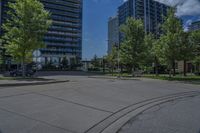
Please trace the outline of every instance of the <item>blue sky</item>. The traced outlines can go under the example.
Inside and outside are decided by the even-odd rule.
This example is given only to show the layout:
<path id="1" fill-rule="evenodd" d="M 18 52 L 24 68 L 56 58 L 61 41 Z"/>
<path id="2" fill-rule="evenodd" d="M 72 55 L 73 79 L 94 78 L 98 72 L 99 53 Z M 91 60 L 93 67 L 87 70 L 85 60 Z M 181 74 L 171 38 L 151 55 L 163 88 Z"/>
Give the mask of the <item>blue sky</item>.
<path id="1" fill-rule="evenodd" d="M 83 59 L 88 58 L 88 59 L 92 58 L 96 53 L 97 56 L 101 56 L 106 54 L 107 48 L 107 41 L 106 43 L 107 37 L 107 22 L 109 17 L 115 15 L 116 15 L 117 7 L 124 2 L 122 1 L 124 0 L 83 0 L 84 5 L 83 6 Z"/>
<path id="2" fill-rule="evenodd" d="M 107 50 L 107 27 L 108 17 L 116 15 L 118 6 L 122 4 L 124 0 L 83 0 L 83 52 L 83 59 L 89 59 L 93 58 L 95 54 L 100 57 L 106 54 Z M 193 21 L 200 19 L 200 1 L 198 0 L 156 0 L 162 2 L 168 1 L 172 3 L 169 4 L 180 4 L 178 7 L 177 15 L 184 19 L 184 25 L 188 25 Z M 173 2 L 175 1 L 176 3 Z"/>

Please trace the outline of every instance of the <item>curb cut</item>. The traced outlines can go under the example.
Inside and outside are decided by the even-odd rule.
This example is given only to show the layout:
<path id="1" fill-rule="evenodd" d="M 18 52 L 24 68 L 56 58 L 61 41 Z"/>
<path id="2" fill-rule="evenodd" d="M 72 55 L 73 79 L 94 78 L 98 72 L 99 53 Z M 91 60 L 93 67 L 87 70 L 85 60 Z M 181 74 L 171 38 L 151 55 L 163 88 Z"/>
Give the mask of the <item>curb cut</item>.
<path id="1" fill-rule="evenodd" d="M 4 84 L 0 84 L 0 87 L 17 87 L 24 86 L 28 86 L 35 85 L 33 86 L 39 85 L 54 84 L 62 83 L 67 82 L 69 82 L 69 80 L 62 80 L 58 81 L 54 80 L 55 81 L 42 82 L 28 83 L 14 83 L 8 84 L 10 83 Z"/>

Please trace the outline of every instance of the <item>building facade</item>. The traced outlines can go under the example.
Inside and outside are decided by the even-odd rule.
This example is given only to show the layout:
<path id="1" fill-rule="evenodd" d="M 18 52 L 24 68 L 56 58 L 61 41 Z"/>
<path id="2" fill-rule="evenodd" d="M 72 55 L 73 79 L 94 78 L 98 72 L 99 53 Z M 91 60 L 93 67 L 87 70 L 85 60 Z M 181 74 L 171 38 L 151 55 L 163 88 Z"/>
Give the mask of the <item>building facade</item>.
<path id="1" fill-rule="evenodd" d="M 155 34 L 158 35 L 160 34 L 159 25 L 160 24 L 164 22 L 164 20 L 163 16 L 166 16 L 167 14 L 168 6 L 153 0 L 129 0 L 125 2 L 118 8 L 119 20 L 119 25 L 123 24 L 125 23 L 127 18 L 130 17 L 132 17 L 136 19 L 140 19 L 143 21 L 145 29 L 145 32 L 148 33 L 150 32 Z"/>
<path id="2" fill-rule="evenodd" d="M 49 29 L 48 32 L 43 39 L 47 47 L 37 50 L 37 54 L 33 54 L 34 56 L 34 60 L 38 62 L 42 65 L 48 64 L 59 65 L 65 57 L 68 61 L 69 65 L 74 65 L 79 64 L 80 61 L 82 56 L 82 7 L 83 1 L 81 0 L 40 0 L 43 4 L 46 10 L 48 10 L 51 14 L 52 21 L 52 25 Z M 1 25 L 7 17 L 6 14 L 7 7 L 6 5 L 8 0 L 5 0 L 1 1 L 1 21 Z M 2 30 L 1 33 L 2 35 Z"/>
<path id="3" fill-rule="evenodd" d="M 108 23 L 108 54 L 110 54 L 112 50 L 113 45 L 118 45 L 119 43 L 119 21 L 118 16 L 113 16 L 115 17 L 110 17 Z"/>
<path id="4" fill-rule="evenodd" d="M 200 21 L 195 21 L 197 22 L 194 22 L 190 25 L 189 30 L 191 31 L 200 30 Z"/>
<path id="5" fill-rule="evenodd" d="M 7 13 L 8 9 L 7 4 L 9 0 L 0 0 L 0 37 L 2 36 L 4 32 L 3 33 L 2 26 L 2 25 L 8 17 L 6 11 Z M 6 64 L 10 64 L 11 62 L 11 58 L 10 56 L 5 54 L 5 49 L 3 47 L 3 43 L 1 39 L 0 45 L 0 49 L 1 57 L 0 61 L 1 63 L 0 62 L 1 67 L 1 71 L 3 69 L 2 66 Z"/>
<path id="6" fill-rule="evenodd" d="M 7 4 L 9 0 L 0 0 L 0 26 L 2 26 L 2 25 L 5 21 L 7 18 L 7 14 L 6 13 L 8 10 Z M 4 34 L 3 33 L 3 31 L 1 27 L 0 28 L 0 35 Z"/>

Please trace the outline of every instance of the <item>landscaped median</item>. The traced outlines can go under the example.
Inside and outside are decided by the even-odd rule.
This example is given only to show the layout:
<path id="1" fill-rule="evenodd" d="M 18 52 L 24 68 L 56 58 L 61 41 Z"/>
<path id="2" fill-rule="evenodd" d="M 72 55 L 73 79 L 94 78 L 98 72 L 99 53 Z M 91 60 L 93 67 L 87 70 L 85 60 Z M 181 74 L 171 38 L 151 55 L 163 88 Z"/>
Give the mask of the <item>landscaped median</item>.
<path id="1" fill-rule="evenodd" d="M 51 84 L 60 83 L 69 82 L 69 80 L 52 79 L 42 78 L 22 78 L 6 77 L 0 77 L 0 87 L 8 87 L 23 86 L 39 85 Z"/>
<path id="2" fill-rule="evenodd" d="M 175 76 L 169 77 L 169 75 L 160 75 L 158 76 L 150 74 L 146 74 L 142 76 L 145 78 L 156 79 L 162 80 L 175 81 L 189 82 L 188 83 L 200 84 L 200 76 L 191 75 L 185 76 L 181 75 L 177 75 Z"/>
<path id="3" fill-rule="evenodd" d="M 154 74 L 144 74 L 139 77 L 132 77 L 132 75 L 127 73 L 124 73 L 119 75 L 118 73 L 113 73 L 115 74 L 106 74 L 104 75 L 111 78 L 111 77 L 115 78 L 120 77 L 120 79 L 131 79 L 129 80 L 134 79 L 143 78 L 156 79 L 161 80 L 174 81 L 178 81 L 188 83 L 196 84 L 200 84 L 200 76 L 191 75 L 185 76 L 178 74 L 179 75 L 169 77 L 169 75 L 167 74 L 161 74 L 157 76 Z"/>

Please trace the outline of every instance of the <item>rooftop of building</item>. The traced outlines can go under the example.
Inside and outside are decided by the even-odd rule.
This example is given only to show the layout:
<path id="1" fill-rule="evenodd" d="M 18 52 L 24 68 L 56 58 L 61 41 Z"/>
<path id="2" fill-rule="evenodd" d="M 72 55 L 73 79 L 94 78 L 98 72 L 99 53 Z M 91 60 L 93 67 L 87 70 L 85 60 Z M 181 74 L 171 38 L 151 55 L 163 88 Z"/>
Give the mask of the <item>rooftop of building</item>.
<path id="1" fill-rule="evenodd" d="M 129 4 L 130 0 L 128 0 L 123 3 L 123 4 L 118 7 L 118 9 L 119 9 L 123 8 Z M 152 0 L 153 2 L 158 3 L 161 5 L 162 5 L 169 6 L 158 1 Z"/>
<path id="2" fill-rule="evenodd" d="M 109 17 L 109 21 L 115 19 L 119 18 L 118 17 L 118 15 L 114 16 Z"/>

